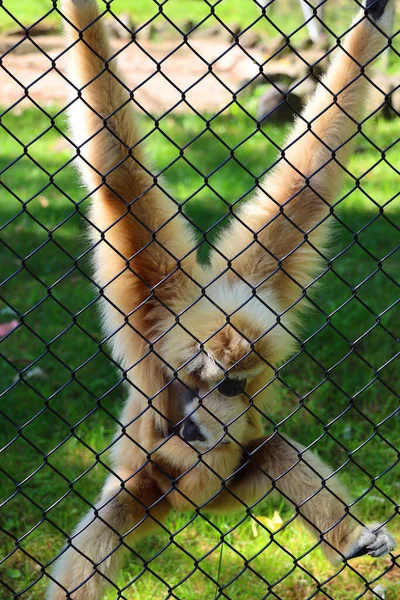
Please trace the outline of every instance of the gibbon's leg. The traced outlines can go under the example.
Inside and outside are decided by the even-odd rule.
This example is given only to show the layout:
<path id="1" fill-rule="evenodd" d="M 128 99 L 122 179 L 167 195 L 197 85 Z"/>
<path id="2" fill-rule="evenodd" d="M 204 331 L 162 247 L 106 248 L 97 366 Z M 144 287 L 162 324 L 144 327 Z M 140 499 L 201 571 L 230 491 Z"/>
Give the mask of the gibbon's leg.
<path id="1" fill-rule="evenodd" d="M 309 284 L 320 266 L 320 254 L 313 249 L 312 243 L 323 250 L 328 236 L 326 218 L 329 213 L 329 207 L 336 199 L 342 183 L 345 163 L 352 146 L 349 141 L 357 131 L 358 123 L 363 116 L 367 93 L 367 80 L 363 73 L 368 64 L 387 47 L 387 36 L 382 31 L 390 29 L 394 7 L 394 0 L 368 0 L 369 14 L 365 18 L 363 10 L 357 18 L 354 26 L 334 53 L 334 58 L 325 76 L 295 124 L 282 153 L 282 158 L 274 171 L 261 182 L 254 198 L 240 207 L 236 213 L 249 229 L 234 219 L 217 246 L 223 257 L 216 251 L 213 256 L 213 271 L 220 274 L 226 267 L 226 259 L 232 260 L 232 268 L 253 285 L 261 285 L 265 280 L 265 286 L 275 292 L 286 307 L 301 298 L 301 289 Z"/>
<path id="2" fill-rule="evenodd" d="M 193 244 L 184 219 L 174 202 L 157 187 L 162 181 L 146 169 L 147 162 L 140 143 L 141 137 L 136 128 L 130 91 L 122 84 L 122 78 L 112 54 L 95 0 L 62 0 L 61 11 L 65 18 L 66 37 L 69 45 L 67 55 L 69 67 L 68 78 L 74 85 L 76 100 L 69 109 L 69 119 L 74 141 L 79 147 L 79 167 L 89 191 L 94 191 L 89 217 L 94 226 L 89 229 L 95 249 L 95 279 L 103 289 L 105 298 L 105 324 L 111 334 L 124 323 L 124 315 L 128 315 L 153 294 L 151 288 L 169 275 L 168 283 L 158 287 L 154 296 L 163 297 L 185 291 L 188 280 L 176 263 L 192 250 Z M 130 320 L 136 328 L 145 329 L 144 311 L 132 315 Z M 189 257 L 182 261 L 180 266 L 190 271 L 195 259 L 193 251 Z M 116 339 L 114 346 L 124 343 L 127 348 L 132 341 Z M 113 311 L 111 302 L 119 309 Z"/>
<path id="3" fill-rule="evenodd" d="M 273 488 L 282 493 L 285 499 L 292 503 L 310 530 L 316 535 L 321 536 L 325 553 L 332 562 L 336 562 L 342 558 L 367 553 L 373 556 L 380 556 L 394 549 L 395 545 L 394 540 L 385 528 L 377 524 L 364 527 L 354 518 L 347 514 L 348 493 L 334 477 L 329 478 L 330 468 L 309 451 L 305 451 L 298 443 L 283 437 L 279 434 L 275 434 L 271 437 L 257 440 L 247 448 L 249 459 L 227 486 L 228 490 L 224 490 L 203 509 L 221 512 L 219 511 L 239 510 L 258 502 Z"/>
<path id="4" fill-rule="evenodd" d="M 62 555 L 56 560 L 55 567 L 51 574 L 53 581 L 49 586 L 47 600 L 99 600 L 102 596 L 105 587 L 117 577 L 126 548 L 123 544 L 129 544 L 157 529 L 158 524 L 166 515 L 170 507 L 166 500 L 160 500 L 161 494 L 153 480 L 143 470 L 132 476 L 128 475 L 122 490 L 120 479 L 110 476 L 95 511 L 91 510 L 80 522 L 71 537 L 71 547 L 67 547 Z"/>

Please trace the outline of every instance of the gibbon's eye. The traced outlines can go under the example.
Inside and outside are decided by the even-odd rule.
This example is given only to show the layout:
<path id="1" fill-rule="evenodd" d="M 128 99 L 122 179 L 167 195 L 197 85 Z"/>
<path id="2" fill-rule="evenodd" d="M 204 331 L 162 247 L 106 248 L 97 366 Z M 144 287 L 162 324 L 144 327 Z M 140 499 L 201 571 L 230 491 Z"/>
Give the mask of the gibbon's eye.
<path id="1" fill-rule="evenodd" d="M 231 379 L 227 378 L 219 384 L 218 388 L 217 388 L 220 393 L 224 396 L 231 397 L 235 397 L 243 393 L 244 389 L 246 385 L 246 379 Z"/>

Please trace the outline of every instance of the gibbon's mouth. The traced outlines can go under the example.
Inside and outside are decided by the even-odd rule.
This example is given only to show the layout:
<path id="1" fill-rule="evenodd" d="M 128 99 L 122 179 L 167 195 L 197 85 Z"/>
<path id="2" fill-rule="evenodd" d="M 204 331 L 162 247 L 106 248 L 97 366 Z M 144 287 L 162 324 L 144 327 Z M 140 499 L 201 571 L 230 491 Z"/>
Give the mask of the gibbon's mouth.
<path id="1" fill-rule="evenodd" d="M 189 416 L 185 421 L 180 430 L 180 434 L 183 439 L 193 445 L 195 442 L 206 443 L 210 441 L 205 437 L 200 428 Z M 224 433 L 219 439 L 211 443 L 209 448 L 207 448 L 207 451 L 218 448 L 219 446 L 229 444 L 232 440 L 228 438 L 227 433 Z"/>
<path id="2" fill-rule="evenodd" d="M 183 440 L 193 445 L 197 442 L 201 444 L 209 444 L 208 450 L 217 448 L 217 447 L 231 443 L 232 439 L 226 430 L 215 438 L 212 435 L 210 440 L 210 434 L 201 427 L 192 416 L 187 416 L 184 420 L 179 429 L 179 434 Z M 240 379 L 226 378 L 218 385 L 218 392 L 223 396 L 234 398 L 243 394 L 246 386 L 246 379 Z M 198 396 L 199 390 L 194 391 L 187 388 L 185 396 L 185 401 L 189 404 Z"/>
<path id="3" fill-rule="evenodd" d="M 196 441 L 205 442 L 206 438 L 201 431 L 200 427 L 195 423 L 196 422 L 189 417 L 185 419 L 185 420 L 181 429 L 181 435 L 185 441 L 192 442 Z"/>

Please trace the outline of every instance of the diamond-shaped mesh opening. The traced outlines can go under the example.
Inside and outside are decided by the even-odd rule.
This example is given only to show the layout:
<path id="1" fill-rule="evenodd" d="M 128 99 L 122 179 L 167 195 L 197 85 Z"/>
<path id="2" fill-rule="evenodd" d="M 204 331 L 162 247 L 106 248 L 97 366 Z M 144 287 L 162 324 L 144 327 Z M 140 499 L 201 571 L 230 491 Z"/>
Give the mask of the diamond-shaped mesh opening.
<path id="1" fill-rule="evenodd" d="M 124 599 L 201 599 L 398 598 L 399 560 L 392 537 L 398 536 L 399 460 L 398 296 L 399 172 L 398 119 L 399 19 L 393 13 L 394 0 L 340 2 L 202 0 L 127 1 L 53 0 L 49 4 L 0 2 L 0 74 L 1 99 L 0 204 L 0 351 L 1 409 L 0 598 L 99 600 Z"/>

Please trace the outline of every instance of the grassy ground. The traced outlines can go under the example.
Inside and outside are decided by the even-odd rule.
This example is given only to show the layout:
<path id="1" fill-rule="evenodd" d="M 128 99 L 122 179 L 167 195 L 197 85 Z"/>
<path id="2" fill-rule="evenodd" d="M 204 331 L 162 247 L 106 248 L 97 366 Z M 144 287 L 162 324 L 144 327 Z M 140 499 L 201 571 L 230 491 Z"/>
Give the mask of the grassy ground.
<path id="1" fill-rule="evenodd" d="M 165 0 L 161 3 L 154 0 L 111 0 L 110 9 L 117 16 L 129 14 L 137 28 L 148 22 L 157 25 L 165 23 L 164 16 L 184 30 L 200 23 L 200 29 L 218 26 L 221 22 L 234 29 L 239 25 L 243 31 L 251 26 L 265 37 L 265 42 L 280 35 L 291 36 L 291 43 L 295 45 L 307 36 L 307 28 L 304 24 L 305 19 L 301 10 L 298 0 L 285 0 L 285 2 L 272 2 L 267 11 L 267 18 L 262 16 L 262 3 L 255 0 L 215 0 L 211 2 L 196 0 Z M 57 28 L 61 26 L 60 9 L 60 0 L 19 0 L 18 5 L 12 0 L 3 0 L 0 6 L 0 32 L 21 27 L 29 27 L 36 22 Z M 358 8 L 357 1 L 340 0 L 333 2 L 329 0 L 325 5 L 324 22 L 327 26 L 327 35 L 341 35 Z"/>
<path id="2" fill-rule="evenodd" d="M 2 118 L 0 169 L 10 166 L 1 176 L 0 225 L 12 220 L 2 233 L 0 268 L 4 284 L 1 291 L 0 323 L 24 313 L 23 324 L 1 343 L 0 389 L 8 390 L 1 404 L 8 417 L 0 422 L 0 446 L 8 445 L 0 455 L 0 503 L 10 498 L 0 512 L 0 557 L 11 553 L 0 569 L 1 598 L 8 600 L 38 579 L 38 583 L 23 595 L 24 600 L 41 600 L 46 580 L 41 577 L 41 567 L 55 555 L 65 541 L 62 531 L 70 532 L 87 506 L 76 493 L 69 493 L 69 482 L 78 478 L 73 489 L 93 502 L 105 477 L 105 469 L 96 462 L 95 453 L 104 449 L 110 441 L 124 393 L 109 359 L 97 350 L 101 339 L 95 298 L 87 277 L 89 272 L 82 223 L 73 203 L 84 198 L 72 166 L 63 166 L 70 156 L 55 128 L 48 130 L 49 120 L 35 109 Z M 307 350 L 283 368 L 281 376 L 294 392 L 282 387 L 278 401 L 268 414 L 277 424 L 295 409 L 299 410 L 279 430 L 307 444 L 322 436 L 314 449 L 337 469 L 348 459 L 346 448 L 356 453 L 342 475 L 355 497 L 364 495 L 359 505 L 362 518 L 369 522 L 390 517 L 399 498 L 399 469 L 396 449 L 400 447 L 399 417 L 391 416 L 398 406 L 399 378 L 393 362 L 400 312 L 393 306 L 398 294 L 392 279 L 399 273 L 399 257 L 389 256 L 399 241 L 392 223 L 400 224 L 400 200 L 393 201 L 380 210 L 399 188 L 399 176 L 393 165 L 400 165 L 399 135 L 393 123 L 376 119 L 364 127 L 371 141 L 361 138 L 349 169 L 362 183 L 339 204 L 336 242 L 331 256 L 338 256 L 314 298 L 320 308 L 308 316 L 304 332 Z M 123 595 L 128 599 L 157 600 L 168 597 L 169 586 L 180 600 L 210 600 L 219 597 L 218 585 L 224 587 L 224 598 L 258 600 L 267 596 L 271 584 L 277 597 L 287 600 L 328 597 L 343 600 L 362 597 L 366 584 L 391 566 L 391 560 L 358 559 L 331 581 L 326 581 L 335 572 L 318 549 L 299 560 L 297 570 L 290 555 L 271 542 L 268 531 L 248 517 L 198 517 L 186 528 L 190 516 L 172 515 L 165 525 L 176 534 L 173 542 L 155 536 L 138 545 L 136 551 L 146 559 L 160 553 Z M 188 147 L 184 156 L 207 176 L 214 191 L 233 202 L 249 189 L 253 179 L 230 157 L 226 148 L 208 131 Z M 235 157 L 257 176 L 274 160 L 274 146 L 259 132 L 238 148 Z M 204 230 L 225 214 L 226 208 L 216 194 L 206 188 L 186 204 L 187 214 Z M 228 145 L 236 145 L 253 131 L 252 121 L 235 106 L 213 122 L 213 129 Z M 177 200 L 183 201 L 204 183 L 201 175 L 181 159 L 164 174 Z M 161 122 L 161 128 L 181 146 L 204 130 L 199 117 L 171 115 Z M 275 540 L 298 558 L 312 545 L 311 538 L 295 523 L 276 534 Z M 159 168 L 164 169 L 177 154 L 175 147 L 158 132 L 149 141 Z M 399 569 L 395 567 L 382 579 L 389 600 L 400 598 Z M 140 559 L 129 558 L 119 584 L 128 585 L 144 568 Z M 254 515 L 272 517 L 275 509 L 284 521 L 293 514 L 280 504 L 261 505 L 254 508 Z M 330 369 L 330 379 L 313 392 L 303 405 L 296 395 L 311 392 L 324 378 L 323 369 Z M 282 141 L 285 131 L 271 125 L 266 132 L 277 143 Z M 390 524 L 400 540 L 400 518 Z M 56 126 L 65 131 L 63 118 L 55 118 Z M 353 244 L 353 231 L 360 231 L 357 244 Z M 379 149 L 388 149 L 383 162 Z M 193 573 L 195 559 L 201 567 Z M 353 403 L 348 397 L 358 393 Z M 325 314 L 332 314 L 328 325 Z"/>
<path id="3" fill-rule="evenodd" d="M 239 23 L 242 27 L 246 27 L 261 17 L 261 4 L 251 0 L 221 0 L 209 3 L 196 0 L 167 0 L 167 2 L 157 2 L 153 0 L 112 0 L 110 4 L 112 11 L 117 15 L 129 13 L 134 19 L 135 24 L 142 24 L 157 15 L 157 19 L 161 19 L 159 5 L 162 5 L 162 11 L 165 15 L 176 23 L 181 25 L 190 19 L 193 23 L 199 22 L 208 17 L 207 25 L 211 26 L 217 24 L 215 18 L 211 16 L 211 6 L 215 5 L 215 15 L 228 24 Z M 59 24 L 58 8 L 61 4 L 52 0 L 36 0 L 32 2 L 28 0 L 21 0 L 18 4 L 18 9 L 14 4 L 13 0 L 4 0 L 3 5 L 0 9 L 0 29 L 5 29 L 16 23 L 9 13 L 13 13 L 24 26 L 28 26 L 45 16 L 47 23 Z M 267 13 L 281 29 L 288 33 L 288 27 L 295 25 L 300 26 L 304 19 L 299 9 L 297 0 L 289 0 L 283 5 L 274 3 Z M 263 26 L 267 28 L 268 34 L 277 30 L 263 21 Z M 353 6 L 345 8 L 345 15 L 341 18 L 347 18 Z M 333 11 L 328 3 L 328 18 L 332 24 L 333 20 L 329 19 Z"/>

